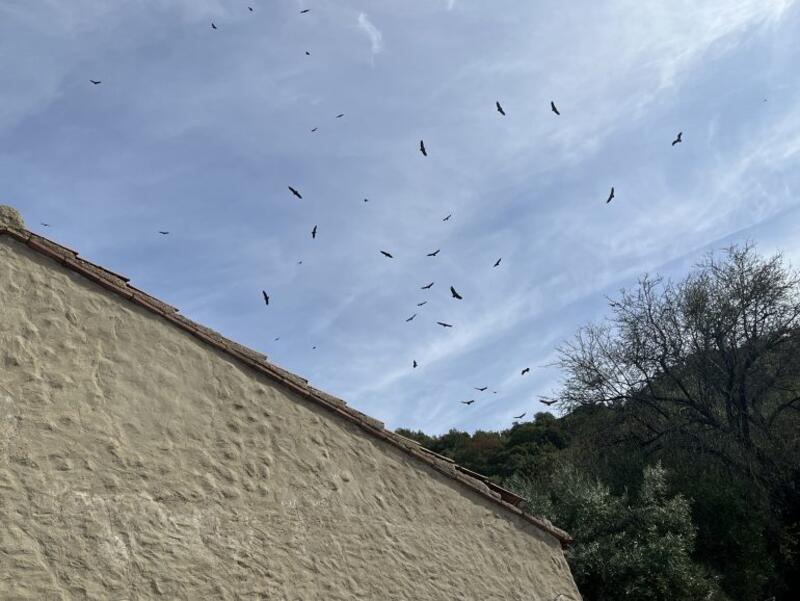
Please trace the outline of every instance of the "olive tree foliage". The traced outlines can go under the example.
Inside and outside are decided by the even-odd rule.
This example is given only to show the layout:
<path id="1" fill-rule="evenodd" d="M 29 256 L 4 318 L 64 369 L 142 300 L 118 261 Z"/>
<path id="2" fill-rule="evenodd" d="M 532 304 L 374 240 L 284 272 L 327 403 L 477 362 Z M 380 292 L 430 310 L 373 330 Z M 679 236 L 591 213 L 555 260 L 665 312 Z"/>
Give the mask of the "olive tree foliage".
<path id="1" fill-rule="evenodd" d="M 634 291 L 622 290 L 620 298 L 610 301 L 612 315 L 603 323 L 582 327 L 574 339 L 560 347 L 558 364 L 566 375 L 559 399 L 565 410 L 595 404 L 623 408 L 639 425 L 633 433 L 647 450 L 664 444 L 677 445 L 715 457 L 728 468 L 763 484 L 768 490 L 797 479 L 800 402 L 800 277 L 786 266 L 780 254 L 763 259 L 750 244 L 706 256 L 687 277 L 677 283 L 646 275 Z"/>

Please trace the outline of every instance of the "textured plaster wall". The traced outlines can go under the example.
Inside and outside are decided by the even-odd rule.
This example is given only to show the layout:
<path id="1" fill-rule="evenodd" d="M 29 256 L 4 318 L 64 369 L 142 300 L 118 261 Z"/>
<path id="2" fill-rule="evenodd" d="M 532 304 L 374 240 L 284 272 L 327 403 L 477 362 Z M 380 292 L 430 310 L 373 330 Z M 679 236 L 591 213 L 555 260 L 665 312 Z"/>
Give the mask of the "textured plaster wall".
<path id="1" fill-rule="evenodd" d="M 290 392 L 158 318 L 3 236 L 0 240 L 0 600 L 143 600 L 147 599 L 306 600 L 501 600 L 552 601 L 579 598 L 558 542 L 549 535 L 350 424 Z"/>

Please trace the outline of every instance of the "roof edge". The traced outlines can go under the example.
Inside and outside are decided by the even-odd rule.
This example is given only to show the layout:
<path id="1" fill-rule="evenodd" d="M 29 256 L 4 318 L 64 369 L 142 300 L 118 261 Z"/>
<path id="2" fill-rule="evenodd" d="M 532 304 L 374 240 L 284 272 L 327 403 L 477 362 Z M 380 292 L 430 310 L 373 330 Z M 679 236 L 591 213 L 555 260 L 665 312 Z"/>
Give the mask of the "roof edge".
<path id="1" fill-rule="evenodd" d="M 129 279 L 78 257 L 77 252 L 27 230 L 1 224 L 0 235 L 7 235 L 108 290 L 156 314 L 211 346 L 223 351 L 273 380 L 399 449 L 442 474 L 458 482 L 556 538 L 565 550 L 572 541 L 570 535 L 543 518 L 532 515 L 517 507 L 524 499 L 491 482 L 488 478 L 456 464 L 450 459 L 425 448 L 417 442 L 385 429 L 384 423 L 348 406 L 345 401 L 311 387 L 306 380 L 267 362 L 266 356 L 228 339 L 217 333 L 178 314 L 177 309 L 129 285 Z"/>

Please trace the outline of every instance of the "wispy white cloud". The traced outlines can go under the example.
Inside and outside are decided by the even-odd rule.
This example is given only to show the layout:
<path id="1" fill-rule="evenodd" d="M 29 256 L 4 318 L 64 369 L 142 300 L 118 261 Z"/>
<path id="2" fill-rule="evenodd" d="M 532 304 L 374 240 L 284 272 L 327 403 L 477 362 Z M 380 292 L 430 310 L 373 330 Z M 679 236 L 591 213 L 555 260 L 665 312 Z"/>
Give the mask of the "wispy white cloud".
<path id="1" fill-rule="evenodd" d="M 360 12 L 358 18 L 358 27 L 366 34 L 370 41 L 372 54 L 378 54 L 382 49 L 382 32 L 372 23 L 364 12 Z"/>

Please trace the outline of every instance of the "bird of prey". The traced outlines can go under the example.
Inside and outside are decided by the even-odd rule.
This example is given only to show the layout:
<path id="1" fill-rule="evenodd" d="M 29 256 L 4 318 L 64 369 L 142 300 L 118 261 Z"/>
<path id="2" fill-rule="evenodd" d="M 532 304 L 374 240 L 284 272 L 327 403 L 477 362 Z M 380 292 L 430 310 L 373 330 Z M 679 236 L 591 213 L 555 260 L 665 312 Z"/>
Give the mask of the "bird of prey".
<path id="1" fill-rule="evenodd" d="M 530 371 L 530 368 L 527 368 L 527 367 L 522 370 L 521 375 L 524 375 Z"/>
<path id="2" fill-rule="evenodd" d="M 381 250 L 380 253 L 389 258 L 393 258 L 393 255 L 385 251 Z"/>
<path id="3" fill-rule="evenodd" d="M 312 238 L 313 239 L 315 239 L 317 231 L 317 225 L 315 225 L 311 232 Z"/>
<path id="4" fill-rule="evenodd" d="M 431 257 L 435 257 L 440 251 L 440 249 L 437 249 L 436 251 L 429 253 L 425 256 Z"/>
<path id="5" fill-rule="evenodd" d="M 606 202 L 606 203 L 610 203 L 611 201 L 615 196 L 615 193 L 613 185 L 611 188 L 610 194 Z"/>
<path id="6" fill-rule="evenodd" d="M 45 227 L 50 227 L 50 224 L 49 224 L 42 222 L 41 221 L 41 225 Z"/>
<path id="7" fill-rule="evenodd" d="M 413 360 L 412 364 L 412 368 L 416 368 L 418 365 L 419 364 L 415 361 L 417 360 Z"/>
<path id="8" fill-rule="evenodd" d="M 540 398 L 540 403 L 547 405 L 545 406 L 550 406 L 557 402 L 557 400 L 544 400 L 544 398 Z"/>
<path id="9" fill-rule="evenodd" d="M 417 314 L 415 313 L 404 321 L 408 322 L 412 321 L 415 318 Z"/>
<path id="10" fill-rule="evenodd" d="M 90 78 L 89 82 L 95 85 L 98 85 L 102 83 L 100 80 L 91 80 Z"/>
<path id="11" fill-rule="evenodd" d="M 292 193 L 294 195 L 300 199 L 302 199 L 303 198 L 301 194 L 296 189 L 291 186 L 288 186 L 288 188 Z"/>
<path id="12" fill-rule="evenodd" d="M 518 416 L 513 416 L 514 419 L 521 419 L 527 414 L 525 413 L 522 414 Z"/>
<path id="13" fill-rule="evenodd" d="M 304 14 L 310 12 L 310 9 L 304 9 L 300 11 L 300 14 Z"/>
<path id="14" fill-rule="evenodd" d="M 434 284 L 434 282 L 431 282 L 431 283 L 422 287 L 421 288 L 421 289 L 426 290 L 431 288 Z"/>
<path id="15" fill-rule="evenodd" d="M 450 324 L 443 322 L 437 322 L 437 324 L 443 327 L 450 328 L 454 327 Z"/>
<path id="16" fill-rule="evenodd" d="M 312 129 L 311 130 L 312 133 L 317 131 L 318 129 L 318 127 L 315 127 Z"/>
<path id="17" fill-rule="evenodd" d="M 451 293 L 453 298 L 460 300 L 464 298 L 457 292 L 453 286 L 451 286 L 450 289 Z"/>
<path id="18" fill-rule="evenodd" d="M 550 104 L 551 108 L 552 112 L 553 112 L 557 115 L 560 115 L 560 113 L 553 101 L 552 100 Z"/>
<path id="19" fill-rule="evenodd" d="M 217 29 L 216 25 L 212 22 L 211 24 L 211 28 L 215 30 Z"/>
<path id="20" fill-rule="evenodd" d="M 424 301 L 422 302 L 417 304 L 418 307 L 425 305 L 428 301 Z"/>
<path id="21" fill-rule="evenodd" d="M 677 144 L 682 142 L 682 132 L 679 132 L 677 135 L 676 139 L 672 142 L 672 146 L 674 146 Z"/>
<path id="22" fill-rule="evenodd" d="M 495 267 L 499 266 L 502 259 L 503 258 L 500 258 L 494 263 L 493 267 Z"/>
<path id="23" fill-rule="evenodd" d="M 262 294 L 266 305 L 269 305 L 269 297 L 266 292 L 262 290 Z"/>
<path id="24" fill-rule="evenodd" d="M 342 112 L 340 115 L 339 113 L 336 117 L 337 119 L 343 117 L 344 115 Z"/>
<path id="25" fill-rule="evenodd" d="M 462 404 L 469 405 L 475 402 L 474 400 L 471 400 L 467 401 L 461 401 Z"/>
<path id="26" fill-rule="evenodd" d="M 452 214 L 449 214 L 449 215 L 442 219 L 442 221 L 448 221 L 452 216 Z"/>
<path id="27" fill-rule="evenodd" d="M 488 386 L 483 386 L 485 387 L 476 387 L 474 388 L 475 390 L 483 392 L 483 391 L 487 390 Z"/>
<path id="28" fill-rule="evenodd" d="M 162 235 L 168 235 L 169 233 L 169 231 L 159 231 L 158 233 Z"/>
<path id="29" fill-rule="evenodd" d="M 506 114 L 503 109 L 498 100 L 496 103 L 497 112 L 498 111 L 501 115 L 505 116 Z"/>
<path id="30" fill-rule="evenodd" d="M 420 140 L 420 144 L 419 148 L 421 153 L 425 156 L 427 156 L 427 152 L 423 140 Z"/>

